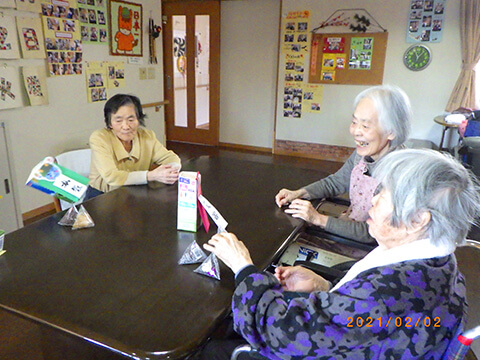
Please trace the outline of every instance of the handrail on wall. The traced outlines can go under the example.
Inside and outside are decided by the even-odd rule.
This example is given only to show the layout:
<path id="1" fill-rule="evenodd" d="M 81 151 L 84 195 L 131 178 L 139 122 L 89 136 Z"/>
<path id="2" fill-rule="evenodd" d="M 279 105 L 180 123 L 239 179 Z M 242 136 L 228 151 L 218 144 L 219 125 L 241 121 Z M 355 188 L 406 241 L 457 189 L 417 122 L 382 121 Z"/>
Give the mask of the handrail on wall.
<path id="1" fill-rule="evenodd" d="M 158 112 L 163 105 L 168 105 L 169 103 L 168 99 L 163 101 L 150 103 L 144 104 L 142 104 L 143 109 L 144 108 L 155 107 L 155 112 Z"/>

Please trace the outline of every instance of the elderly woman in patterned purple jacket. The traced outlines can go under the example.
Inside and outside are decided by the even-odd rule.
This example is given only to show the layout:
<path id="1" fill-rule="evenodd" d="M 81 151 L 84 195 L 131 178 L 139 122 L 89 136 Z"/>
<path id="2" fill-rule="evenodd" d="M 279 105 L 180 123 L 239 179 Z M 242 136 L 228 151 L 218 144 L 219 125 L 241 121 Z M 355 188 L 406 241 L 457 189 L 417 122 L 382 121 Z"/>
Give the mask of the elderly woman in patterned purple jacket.
<path id="1" fill-rule="evenodd" d="M 386 155 L 377 166 L 373 175 L 381 186 L 380 192 L 373 197 L 368 221 L 370 233 L 379 245 L 363 259 L 356 263 L 335 286 L 316 274 L 301 267 L 278 267 L 274 275 L 256 269 L 244 244 L 231 232 L 214 235 L 204 247 L 218 256 L 236 275 L 236 289 L 232 301 L 234 329 L 262 355 L 269 359 L 441 359 L 450 341 L 462 325 L 467 308 L 464 278 L 458 271 L 454 251 L 457 245 L 461 245 L 480 210 L 480 198 L 474 177 L 451 156 L 430 150 L 399 150 Z M 209 353 L 213 343 L 209 343 L 203 351 L 210 360 L 223 358 Z M 301 292 L 299 296 L 292 299 L 290 292 Z"/>
<path id="2" fill-rule="evenodd" d="M 410 102 L 407 95 L 399 88 L 395 86 L 384 85 L 369 88 L 358 94 L 354 102 L 354 111 L 350 128 L 350 133 L 356 143 L 356 149 L 341 168 L 334 174 L 297 190 L 281 189 L 275 197 L 275 201 L 279 207 L 289 204 L 285 212 L 302 219 L 314 225 L 324 228 L 329 232 L 361 242 L 374 244 L 375 240 L 369 235 L 368 228 L 366 221 L 377 182 L 371 175 L 381 157 L 394 150 L 401 148 L 409 136 L 411 113 Z M 346 214 L 338 218 L 325 215 L 318 212 L 308 200 L 337 196 L 349 192 L 350 206 Z"/>

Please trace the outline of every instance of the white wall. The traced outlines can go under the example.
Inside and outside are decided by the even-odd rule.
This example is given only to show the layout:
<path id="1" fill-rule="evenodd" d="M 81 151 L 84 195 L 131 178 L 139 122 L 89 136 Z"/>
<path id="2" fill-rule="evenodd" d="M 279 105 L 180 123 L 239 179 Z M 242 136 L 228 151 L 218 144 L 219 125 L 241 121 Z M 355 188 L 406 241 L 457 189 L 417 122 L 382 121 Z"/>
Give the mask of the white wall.
<path id="1" fill-rule="evenodd" d="M 432 63 L 425 70 L 418 72 L 407 70 L 403 63 L 403 53 L 411 44 L 405 41 L 410 0 L 385 0 L 381 2 L 374 0 L 283 0 L 283 14 L 293 11 L 310 10 L 311 14 L 310 28 L 313 29 L 337 10 L 342 9 L 364 8 L 389 32 L 384 75 L 384 83 L 397 85 L 404 89 L 411 99 L 414 115 L 414 121 L 412 125 L 412 138 L 431 140 L 438 145 L 441 135 L 442 128 L 432 121 L 436 115 L 442 114 L 460 71 L 461 59 L 459 33 L 459 1 L 447 1 L 442 42 L 438 43 L 426 43 L 432 52 Z M 367 87 L 350 85 L 324 85 L 322 108 L 321 114 L 303 113 L 301 119 L 283 118 L 281 101 L 277 107 L 277 139 L 310 142 L 331 145 L 354 146 L 347 129 L 351 120 L 352 105 L 355 95 Z M 283 76 L 280 76 L 278 96 L 283 97 Z M 282 59 L 279 72 L 283 75 L 284 63 Z M 305 62 L 309 64 L 309 56 Z"/>
<path id="2" fill-rule="evenodd" d="M 51 197 L 24 185 L 29 174 L 34 165 L 47 156 L 53 156 L 70 149 L 87 147 L 89 136 L 93 130 L 103 127 L 103 103 L 87 103 L 85 74 L 47 78 L 47 85 L 50 103 L 46 106 L 25 107 L 0 111 L 0 120 L 5 121 L 11 142 L 9 146 L 12 155 L 17 181 L 15 185 L 22 214 L 52 201 Z M 157 39 L 157 58 L 160 63 L 156 65 L 148 64 L 148 19 L 151 13 L 157 24 L 161 24 L 161 0 L 136 0 L 135 3 L 141 3 L 143 7 L 144 25 L 143 52 L 143 65 L 126 65 L 125 77 L 126 87 L 108 91 L 109 97 L 117 93 L 129 93 L 137 95 L 144 104 L 163 100 L 163 72 L 161 39 Z M 85 44 L 83 55 L 85 61 L 127 61 L 127 57 L 110 56 L 108 46 Z M 146 121 L 147 127 L 154 130 L 162 142 L 164 138 L 164 122 L 163 111 L 155 112 L 153 108 L 145 110 L 148 116 Z M 17 67 L 27 65 L 45 65 L 47 60 L 1 60 L 10 66 Z M 155 67 L 156 80 L 139 80 L 139 67 Z M 29 104 L 24 93 L 24 104 Z M 13 11 L 9 13 L 26 14 Z"/>
<path id="3" fill-rule="evenodd" d="M 276 74 L 278 51 L 278 32 L 280 4 L 280 0 L 242 0 L 238 1 L 221 1 L 221 67 L 220 102 L 220 142 L 271 148 L 273 135 L 275 100 Z"/>

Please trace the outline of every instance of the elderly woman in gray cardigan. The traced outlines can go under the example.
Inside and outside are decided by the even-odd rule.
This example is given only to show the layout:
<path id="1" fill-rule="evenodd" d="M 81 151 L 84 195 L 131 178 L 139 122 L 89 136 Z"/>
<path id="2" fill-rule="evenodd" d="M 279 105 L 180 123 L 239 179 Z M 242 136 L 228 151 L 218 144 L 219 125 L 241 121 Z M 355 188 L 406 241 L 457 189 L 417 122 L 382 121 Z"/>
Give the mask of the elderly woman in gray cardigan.
<path id="1" fill-rule="evenodd" d="M 365 90 L 356 97 L 354 104 L 355 109 L 350 127 L 350 133 L 354 139 L 356 146 L 355 150 L 342 167 L 334 174 L 297 190 L 281 189 L 275 197 L 276 202 L 279 207 L 289 205 L 285 212 L 310 223 L 319 226 L 332 233 L 365 243 L 375 243 L 374 239 L 369 235 L 366 221 L 371 204 L 371 200 L 377 187 L 377 181 L 370 176 L 380 158 L 390 152 L 401 147 L 408 137 L 410 128 L 411 109 L 408 97 L 400 88 L 392 86 L 377 86 Z M 343 194 L 348 192 L 351 204 L 347 212 L 338 218 L 327 216 L 316 211 L 309 200 L 332 197 Z"/>

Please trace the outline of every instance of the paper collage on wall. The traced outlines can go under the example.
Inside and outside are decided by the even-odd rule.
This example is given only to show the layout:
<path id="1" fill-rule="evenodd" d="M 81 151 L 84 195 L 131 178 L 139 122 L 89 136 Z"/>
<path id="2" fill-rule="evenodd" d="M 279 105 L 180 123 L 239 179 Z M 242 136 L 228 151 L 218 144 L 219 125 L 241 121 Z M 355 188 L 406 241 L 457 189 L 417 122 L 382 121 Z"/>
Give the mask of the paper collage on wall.
<path id="1" fill-rule="evenodd" d="M 371 65 L 373 50 L 373 37 L 353 37 L 351 40 L 349 62 L 349 69 L 371 70 Z"/>
<path id="2" fill-rule="evenodd" d="M 41 22 L 41 18 L 25 18 L 17 17 L 17 26 L 23 58 L 45 58 L 46 56 Z"/>
<path id="3" fill-rule="evenodd" d="M 106 65 L 108 72 L 107 88 L 117 88 L 125 86 L 125 64 L 122 60 L 117 62 L 107 62 Z"/>
<path id="4" fill-rule="evenodd" d="M 83 43 L 102 44 L 108 44 L 108 39 L 107 32 L 108 28 L 107 19 L 107 0 L 77 0 L 78 18 L 81 28 L 81 38 Z"/>
<path id="5" fill-rule="evenodd" d="M 0 19 L 0 59 L 16 59 L 20 58 L 20 54 L 18 42 L 17 31 L 15 23 L 15 18 L 12 16 L 2 16 Z"/>
<path id="6" fill-rule="evenodd" d="M 25 88 L 27 92 L 31 106 L 46 105 L 48 104 L 48 94 L 46 82 L 46 70 L 44 66 L 26 66 L 22 68 L 22 69 Z"/>
<path id="7" fill-rule="evenodd" d="M 47 54 L 47 59 L 50 76 L 73 75 L 82 73 L 82 45 L 80 35 L 80 28 L 79 21 L 75 19 L 78 11 L 70 6 L 69 2 L 56 0 L 51 4 L 42 3 L 42 18 Z"/>
<path id="8" fill-rule="evenodd" d="M 93 61 L 91 62 L 85 62 L 85 73 L 87 84 L 87 96 L 88 102 L 107 101 L 107 67 L 105 62 Z"/>
<path id="9" fill-rule="evenodd" d="M 321 79 L 327 81 L 334 81 L 337 68 L 338 69 L 344 69 L 346 66 L 345 41 L 345 37 L 332 36 L 328 36 L 323 39 L 323 44 L 314 44 L 312 48 L 312 54 L 313 52 L 313 48 L 316 48 L 316 46 L 323 46 L 322 64 L 321 75 L 322 73 Z"/>
<path id="10" fill-rule="evenodd" d="M 142 43 L 142 27 L 143 21 L 142 16 L 142 5 L 124 1 L 116 0 L 109 0 L 110 28 L 110 55 L 133 56 L 143 56 Z"/>
<path id="11" fill-rule="evenodd" d="M 305 56 L 308 52 L 310 47 L 310 38 L 309 27 L 310 11 L 297 11 L 295 12 L 290 12 L 282 20 L 282 41 L 281 50 L 285 57 L 284 80 L 284 104 L 283 109 L 284 117 L 300 118 L 302 113 L 303 87 L 305 72 Z"/>
<path id="12" fill-rule="evenodd" d="M 446 0 L 411 0 L 410 4 L 408 20 L 406 41 L 410 43 L 421 42 L 440 42 L 441 40 L 443 30 L 445 7 Z"/>
<path id="13" fill-rule="evenodd" d="M 40 0 L 16 0 L 16 4 L 17 10 L 21 11 L 25 11 L 39 13 L 41 12 L 41 5 Z"/>
<path id="14" fill-rule="evenodd" d="M 0 66 L 0 110 L 18 107 L 22 107 L 22 103 L 20 91 L 20 79 L 18 71 L 16 68 L 5 66 Z"/>

